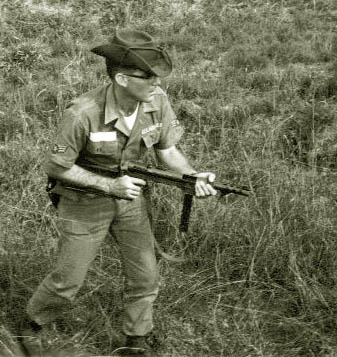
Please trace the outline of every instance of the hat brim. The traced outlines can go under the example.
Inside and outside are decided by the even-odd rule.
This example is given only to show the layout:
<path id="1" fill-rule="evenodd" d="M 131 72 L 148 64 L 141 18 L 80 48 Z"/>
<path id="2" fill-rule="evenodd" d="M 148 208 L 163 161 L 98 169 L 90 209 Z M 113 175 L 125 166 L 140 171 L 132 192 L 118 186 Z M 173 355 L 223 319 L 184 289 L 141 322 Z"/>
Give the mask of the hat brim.
<path id="1" fill-rule="evenodd" d="M 153 74 L 159 77 L 167 77 L 172 71 L 172 63 L 166 51 L 155 48 L 126 48 L 122 46 L 111 43 L 95 47 L 91 51 L 96 54 L 104 57 L 114 63 L 118 66 L 136 68 Z"/>

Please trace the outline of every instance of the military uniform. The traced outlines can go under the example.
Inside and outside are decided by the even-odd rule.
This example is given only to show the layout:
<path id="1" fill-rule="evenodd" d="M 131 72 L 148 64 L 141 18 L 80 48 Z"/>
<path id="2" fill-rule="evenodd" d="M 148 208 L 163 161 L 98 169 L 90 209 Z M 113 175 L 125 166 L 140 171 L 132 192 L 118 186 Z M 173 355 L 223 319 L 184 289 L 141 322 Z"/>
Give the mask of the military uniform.
<path id="1" fill-rule="evenodd" d="M 153 237 L 143 194 L 132 201 L 87 195 L 70 191 L 58 183 L 54 191 L 62 196 L 58 207 L 59 218 L 58 225 L 61 236 L 57 263 L 53 271 L 45 278 L 29 301 L 28 312 L 32 319 L 42 325 L 54 320 L 71 302 L 82 285 L 90 264 L 93 260 L 101 243 L 109 231 L 114 235 L 121 251 L 123 272 L 125 276 L 125 315 L 123 327 L 124 334 L 143 336 L 152 329 L 152 305 L 158 293 L 159 280 L 154 251 Z M 72 102 L 65 112 L 59 128 L 55 143 L 47 161 L 68 169 L 74 164 L 90 169 L 100 167 L 108 169 L 127 161 L 141 161 L 149 148 L 165 149 L 177 144 L 184 130 L 177 120 L 165 94 L 161 89 L 157 88 L 153 101 L 149 103 L 140 103 L 136 120 L 131 132 L 116 108 L 113 88 L 115 84 L 111 83 L 83 95 Z"/>

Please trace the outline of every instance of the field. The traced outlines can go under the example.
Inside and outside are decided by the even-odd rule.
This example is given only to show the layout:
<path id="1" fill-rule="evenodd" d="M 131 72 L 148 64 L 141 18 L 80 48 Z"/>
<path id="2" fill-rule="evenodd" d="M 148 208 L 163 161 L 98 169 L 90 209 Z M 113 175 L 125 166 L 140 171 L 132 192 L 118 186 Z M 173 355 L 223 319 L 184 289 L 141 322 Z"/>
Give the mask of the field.
<path id="1" fill-rule="evenodd" d="M 5 356 L 19 355 L 15 345 L 15 330 L 29 297 L 52 266 L 58 241 L 56 214 L 46 195 L 43 164 L 63 109 L 69 100 L 108 81 L 102 59 L 90 53 L 89 49 L 107 40 L 116 28 L 135 28 L 149 32 L 162 41 L 171 55 L 175 65 L 174 71 L 164 84 L 175 111 L 186 130 L 180 147 L 198 170 L 215 172 L 218 179 L 249 186 L 253 192 L 249 198 L 227 196 L 195 201 L 188 234 L 178 233 L 181 204 L 181 191 L 157 185 L 153 189 L 155 233 L 166 252 L 185 256 L 186 262 L 178 264 L 159 259 L 162 281 L 161 292 L 155 306 L 156 329 L 164 340 L 156 355 L 163 357 L 221 356 L 250 357 L 337 356 L 337 65 L 337 2 L 333 0 L 165 0 L 0 0 L 0 62 L 1 74 L 0 97 L 0 248 L 0 352 Z M 113 349 L 119 332 L 122 285 L 118 248 L 107 239 L 89 273 L 64 330 L 55 330 L 49 343 L 89 351 L 94 355 L 108 355 Z"/>

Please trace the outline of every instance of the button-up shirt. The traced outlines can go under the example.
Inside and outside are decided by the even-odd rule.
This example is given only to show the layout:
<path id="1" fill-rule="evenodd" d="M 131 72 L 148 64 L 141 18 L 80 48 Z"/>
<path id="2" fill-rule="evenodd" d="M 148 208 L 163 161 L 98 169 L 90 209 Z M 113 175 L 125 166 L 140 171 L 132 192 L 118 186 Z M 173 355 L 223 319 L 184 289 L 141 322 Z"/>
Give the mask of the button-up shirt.
<path id="1" fill-rule="evenodd" d="M 183 134 L 183 129 L 176 117 L 165 93 L 158 87 L 153 100 L 149 103 L 140 103 L 135 123 L 131 132 L 124 121 L 124 117 L 117 109 L 113 93 L 113 83 L 110 83 L 87 93 L 72 101 L 65 111 L 58 128 L 58 132 L 48 161 L 68 169 L 74 164 L 87 168 L 91 166 L 106 168 L 113 167 L 127 161 L 141 161 L 149 148 L 165 149 L 177 144 Z"/>

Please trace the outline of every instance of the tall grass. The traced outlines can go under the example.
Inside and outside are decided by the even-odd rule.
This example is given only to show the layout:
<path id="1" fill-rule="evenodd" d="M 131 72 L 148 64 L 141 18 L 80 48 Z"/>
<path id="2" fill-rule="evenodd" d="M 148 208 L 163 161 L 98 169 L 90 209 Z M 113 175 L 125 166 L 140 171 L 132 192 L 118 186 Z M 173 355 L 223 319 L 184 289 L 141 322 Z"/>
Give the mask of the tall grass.
<path id="1" fill-rule="evenodd" d="M 163 247 L 172 254 L 185 255 L 186 262 L 179 265 L 160 260 L 162 280 L 161 294 L 156 303 L 156 325 L 166 343 L 157 354 L 161 356 L 332 356 L 337 355 L 336 328 L 336 163 L 336 56 L 337 52 L 335 28 L 337 5 L 333 0 L 297 1 L 210 1 L 202 0 L 146 1 L 142 0 L 122 1 L 16 1 L 2 0 L 1 5 L 1 39 L 0 66 L 2 70 L 0 97 L 3 105 L 0 109 L 0 202 L 1 209 L 0 275 L 0 340 L 7 350 L 16 349 L 8 331 L 14 332 L 30 295 L 52 266 L 57 245 L 56 213 L 50 205 L 44 190 L 43 160 L 59 119 L 68 100 L 107 81 L 102 61 L 88 52 L 89 48 L 110 36 L 116 27 L 133 27 L 153 33 L 165 43 L 175 62 L 175 71 L 165 84 L 178 117 L 187 130 L 180 146 L 198 170 L 214 170 L 218 179 L 249 185 L 252 190 L 251 198 L 229 197 L 195 201 L 188 235 L 178 233 L 181 198 L 180 191 L 160 186 L 154 187 L 153 202 L 156 234 Z M 122 287 L 119 257 L 117 248 L 108 238 L 89 273 L 66 330 L 55 334 L 64 346 L 84 347 L 97 354 L 110 354 L 118 337 Z"/>

